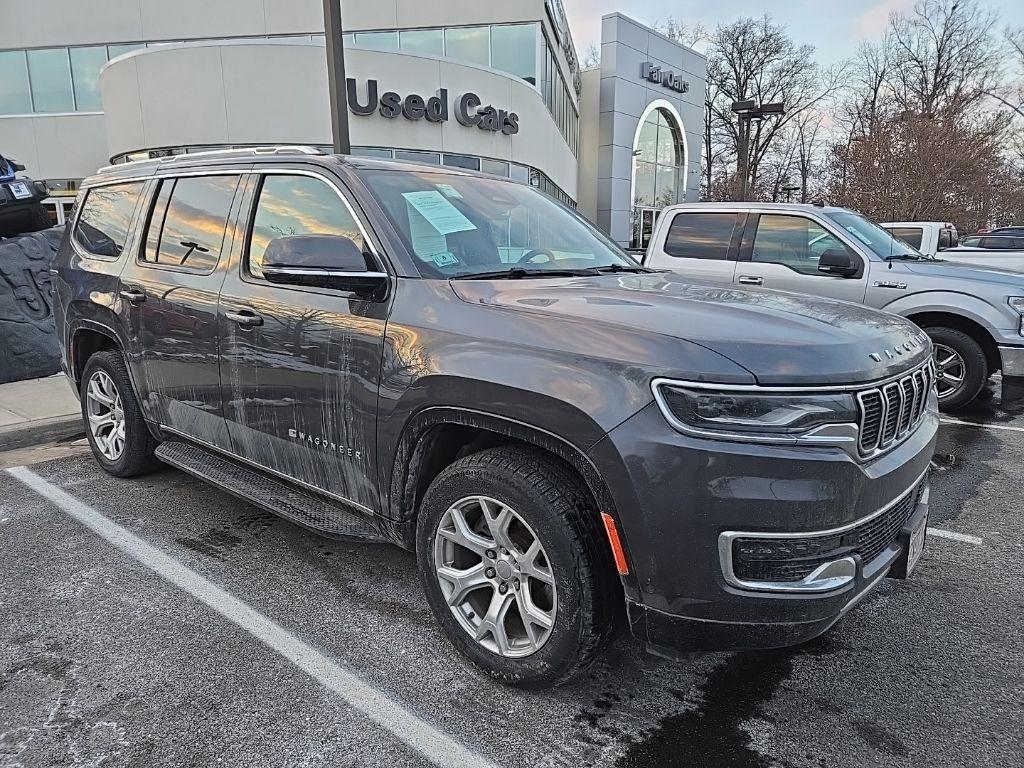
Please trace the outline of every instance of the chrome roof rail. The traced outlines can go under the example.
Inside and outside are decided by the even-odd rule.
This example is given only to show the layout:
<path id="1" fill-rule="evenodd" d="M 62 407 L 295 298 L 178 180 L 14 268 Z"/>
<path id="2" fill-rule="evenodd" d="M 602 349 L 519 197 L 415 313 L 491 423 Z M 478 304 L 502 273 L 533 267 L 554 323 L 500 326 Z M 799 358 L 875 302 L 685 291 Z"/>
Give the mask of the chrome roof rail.
<path id="1" fill-rule="evenodd" d="M 284 155 L 291 154 L 314 155 L 325 155 L 326 153 L 316 147 L 309 145 L 275 145 L 269 146 L 235 147 L 237 148 L 207 150 L 153 158 L 142 158 L 117 164 L 108 165 L 99 169 L 97 173 L 101 174 L 110 173 L 128 167 L 137 167 L 136 164 L 149 163 L 160 165 L 167 165 L 197 157 L 204 158 L 211 158 L 217 156 L 256 155 Z"/>

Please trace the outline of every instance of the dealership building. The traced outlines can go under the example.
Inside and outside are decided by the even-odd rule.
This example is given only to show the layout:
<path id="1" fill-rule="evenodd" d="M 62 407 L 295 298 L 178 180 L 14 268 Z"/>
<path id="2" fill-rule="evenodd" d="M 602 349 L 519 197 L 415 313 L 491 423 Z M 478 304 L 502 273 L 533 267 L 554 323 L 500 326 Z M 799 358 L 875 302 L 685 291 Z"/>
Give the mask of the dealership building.
<path id="1" fill-rule="evenodd" d="M 352 153 L 468 168 L 527 181 L 580 210 L 623 245 L 641 246 L 659 210 L 667 204 L 696 198 L 698 192 L 706 61 L 701 55 L 618 13 L 602 18 L 600 65 L 581 70 L 561 0 L 372 0 L 342 0 Z M 322 3 L 318 0 L 107 0 L 101 4 L 70 0 L 34 0 L 28 3 L 6 3 L 0 31 L 0 153 L 24 164 L 32 177 L 47 180 L 56 195 L 73 195 L 78 181 L 108 163 L 239 146 L 295 144 L 329 147 L 331 139 Z"/>

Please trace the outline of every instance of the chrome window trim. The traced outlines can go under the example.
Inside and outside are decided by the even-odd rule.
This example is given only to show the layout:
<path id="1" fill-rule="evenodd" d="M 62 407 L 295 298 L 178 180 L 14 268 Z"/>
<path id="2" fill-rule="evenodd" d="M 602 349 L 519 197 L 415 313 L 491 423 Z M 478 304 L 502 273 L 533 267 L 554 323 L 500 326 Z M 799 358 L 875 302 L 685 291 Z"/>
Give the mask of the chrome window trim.
<path id="1" fill-rule="evenodd" d="M 264 274 L 322 277 L 344 277 L 374 279 L 387 278 L 387 273 L 375 271 L 351 271 L 316 268 L 263 266 Z"/>
<path id="2" fill-rule="evenodd" d="M 729 585 L 739 589 L 760 592 L 819 593 L 836 590 L 853 581 L 856 576 L 851 576 L 842 583 L 837 585 L 828 580 L 820 584 L 806 583 L 810 576 L 802 582 L 788 582 L 746 581 L 737 577 L 733 568 L 733 541 L 742 538 L 767 539 L 804 539 L 828 537 L 843 534 L 871 521 L 887 512 L 916 490 L 929 473 L 927 467 L 905 491 L 899 494 L 889 503 L 862 518 L 847 524 L 828 529 L 806 532 L 783 532 L 725 531 L 719 534 L 718 545 L 720 560 L 724 579 Z M 929 489 L 926 485 L 921 503 L 928 503 Z M 822 570 L 823 566 L 816 570 Z"/>

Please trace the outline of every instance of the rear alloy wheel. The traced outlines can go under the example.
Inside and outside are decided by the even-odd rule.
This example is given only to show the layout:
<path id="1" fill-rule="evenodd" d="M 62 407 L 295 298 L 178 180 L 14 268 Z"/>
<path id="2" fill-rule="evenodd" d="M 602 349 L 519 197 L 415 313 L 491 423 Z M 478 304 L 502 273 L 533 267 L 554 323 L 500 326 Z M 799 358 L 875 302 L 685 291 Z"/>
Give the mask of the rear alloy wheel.
<path id="1" fill-rule="evenodd" d="M 119 477 L 132 477 L 155 469 L 158 465 L 153 453 L 157 444 L 144 420 L 122 357 L 117 351 L 105 350 L 96 353 L 88 359 L 83 373 L 80 394 L 83 420 L 86 425 L 86 434 L 96 460 L 106 472 Z"/>
<path id="2" fill-rule="evenodd" d="M 544 687 L 564 681 L 591 663 L 614 631 L 615 610 L 623 596 L 600 525 L 600 517 L 579 477 L 558 459 L 538 449 L 521 446 L 501 446 L 470 455 L 451 464 L 434 479 L 423 498 L 417 519 L 416 550 L 421 579 L 432 611 L 451 643 L 478 667 L 503 683 L 524 687 Z"/>
<path id="3" fill-rule="evenodd" d="M 932 341 L 939 409 L 943 411 L 954 411 L 967 405 L 977 397 L 988 377 L 988 361 L 982 348 L 972 337 L 961 331 L 946 327 L 933 327 L 924 329 Z"/>

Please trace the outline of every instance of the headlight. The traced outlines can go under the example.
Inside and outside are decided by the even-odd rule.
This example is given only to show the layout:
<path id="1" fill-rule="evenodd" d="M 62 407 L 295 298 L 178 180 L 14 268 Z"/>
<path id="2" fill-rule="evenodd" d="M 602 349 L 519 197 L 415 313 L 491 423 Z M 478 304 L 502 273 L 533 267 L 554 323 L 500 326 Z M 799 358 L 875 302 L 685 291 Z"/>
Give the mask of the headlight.
<path id="1" fill-rule="evenodd" d="M 1009 305 L 1016 311 L 1017 311 L 1020 316 L 1019 334 L 1024 336 L 1024 297 L 1009 297 L 1008 300 Z"/>
<path id="2" fill-rule="evenodd" d="M 705 390 L 664 383 L 656 383 L 655 390 L 659 405 L 669 422 L 681 431 L 725 437 L 732 435 L 756 439 L 759 435 L 774 440 L 797 437 L 823 426 L 835 424 L 857 424 L 858 410 L 853 395 L 846 393 L 810 393 L 788 392 L 778 393 L 753 391 Z"/>

